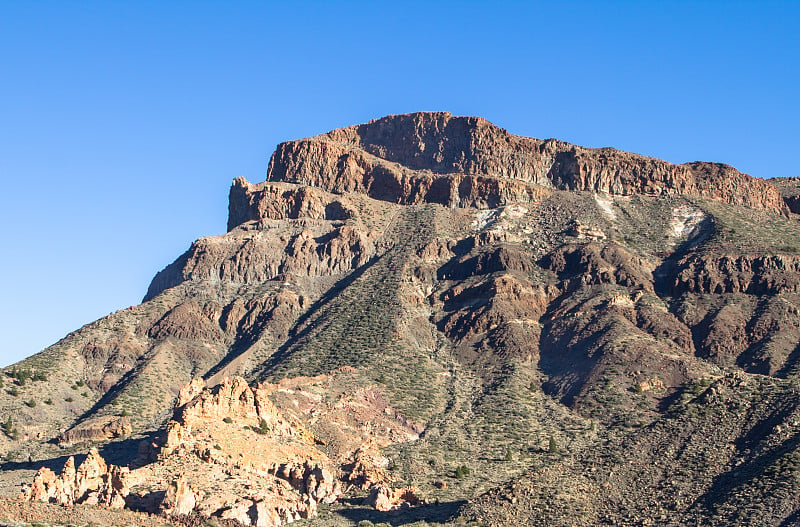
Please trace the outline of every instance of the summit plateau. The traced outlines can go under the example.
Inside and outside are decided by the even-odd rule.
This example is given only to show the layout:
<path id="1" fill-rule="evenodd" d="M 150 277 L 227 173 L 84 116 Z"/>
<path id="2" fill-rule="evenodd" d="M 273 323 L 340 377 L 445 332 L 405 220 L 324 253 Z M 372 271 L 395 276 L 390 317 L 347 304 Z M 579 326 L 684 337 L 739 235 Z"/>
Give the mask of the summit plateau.
<path id="1" fill-rule="evenodd" d="M 799 525 L 800 512 L 800 178 L 757 179 L 718 162 L 676 164 L 611 148 L 591 148 L 513 135 L 483 119 L 437 112 L 391 116 L 276 146 L 263 183 L 236 178 L 230 189 L 227 234 L 199 239 L 154 277 L 141 304 L 89 323 L 48 348 L 0 372 L 0 521 L 27 523 L 61 517 L 67 523 L 222 525 L 549 525 Z"/>

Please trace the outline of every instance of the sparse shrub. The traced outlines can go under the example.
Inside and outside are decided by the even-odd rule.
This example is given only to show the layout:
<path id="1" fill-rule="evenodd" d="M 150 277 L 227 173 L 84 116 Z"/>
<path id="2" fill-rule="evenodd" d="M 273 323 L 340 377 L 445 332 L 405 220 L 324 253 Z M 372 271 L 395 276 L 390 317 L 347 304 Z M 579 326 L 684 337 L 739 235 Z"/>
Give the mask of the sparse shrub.
<path id="1" fill-rule="evenodd" d="M 259 426 L 257 430 L 256 431 L 261 434 L 265 434 L 269 433 L 269 426 L 265 419 L 261 418 L 259 422 Z"/>
<path id="2" fill-rule="evenodd" d="M 14 368 L 11 373 L 12 378 L 16 379 L 20 385 L 24 385 L 26 381 L 31 378 L 31 371 Z"/>
<path id="3" fill-rule="evenodd" d="M 465 465 L 461 465 L 455 469 L 455 477 L 458 479 L 462 479 L 469 475 L 470 471 L 468 467 Z"/>
<path id="4" fill-rule="evenodd" d="M 9 438 L 15 441 L 19 438 L 19 434 L 18 430 L 14 425 L 10 415 L 3 424 L 2 426 L 5 433 Z"/>
<path id="5" fill-rule="evenodd" d="M 78 386 L 75 384 L 74 384 L 69 387 L 73 390 L 78 390 Z"/>
<path id="6" fill-rule="evenodd" d="M 68 397 L 64 400 L 69 403 L 70 403 L 74 401 L 75 400 L 71 397 Z"/>
<path id="7" fill-rule="evenodd" d="M 31 408 L 35 407 L 37 403 L 36 402 L 34 399 L 30 399 L 30 400 L 24 402 L 25 405 Z"/>
<path id="8" fill-rule="evenodd" d="M 41 372 L 37 372 L 32 376 L 32 380 L 36 382 L 37 381 L 47 381 L 48 379 L 47 375 L 45 373 Z"/>
<path id="9" fill-rule="evenodd" d="M 556 441 L 554 437 L 550 436 L 549 442 L 548 449 L 550 453 L 554 453 L 558 451 L 558 446 Z"/>
<path id="10" fill-rule="evenodd" d="M 44 404 L 48 405 L 52 405 L 53 403 L 52 399 L 50 398 L 49 398 L 44 401 Z"/>
<path id="11" fill-rule="evenodd" d="M 89 393 L 85 391 L 81 394 L 84 397 L 89 397 Z"/>
<path id="12" fill-rule="evenodd" d="M 233 419 L 231 417 L 227 416 L 224 419 L 223 417 L 223 422 L 225 422 L 227 424 L 231 424 L 233 423 Z"/>
<path id="13" fill-rule="evenodd" d="M 505 454 L 504 459 L 506 462 L 510 462 L 513 461 L 513 455 L 510 449 L 507 449 Z"/>
<path id="14" fill-rule="evenodd" d="M 85 384 L 86 383 L 82 380 L 79 380 L 75 382 L 75 385 L 79 387 L 83 387 Z"/>
<path id="15" fill-rule="evenodd" d="M 358 522 L 357 527 L 374 527 L 375 525 L 374 523 L 368 520 L 362 520 Z"/>
<path id="16" fill-rule="evenodd" d="M 120 413 L 120 417 L 126 417 L 130 415 L 127 409 L 123 409 Z"/>
<path id="17" fill-rule="evenodd" d="M 8 392 L 11 396 L 16 397 L 19 395 L 19 391 L 16 386 L 13 386 Z"/>
<path id="18" fill-rule="evenodd" d="M 222 448 L 219 444 L 215 444 L 214 447 L 214 449 L 218 450 L 222 450 Z"/>

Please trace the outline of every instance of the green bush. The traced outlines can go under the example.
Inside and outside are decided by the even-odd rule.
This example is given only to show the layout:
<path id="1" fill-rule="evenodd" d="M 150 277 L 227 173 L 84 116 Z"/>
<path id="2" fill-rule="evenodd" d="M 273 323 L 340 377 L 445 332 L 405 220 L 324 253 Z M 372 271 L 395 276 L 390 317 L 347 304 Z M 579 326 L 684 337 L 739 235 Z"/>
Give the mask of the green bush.
<path id="1" fill-rule="evenodd" d="M 16 379 L 20 385 L 24 385 L 26 381 L 31 378 L 31 372 L 28 370 L 23 370 L 14 368 L 11 373 L 11 377 Z"/>
<path id="2" fill-rule="evenodd" d="M 11 439 L 16 441 L 19 437 L 19 433 L 17 429 L 14 425 L 12 420 L 10 415 L 2 425 L 3 430 L 6 435 Z"/>
<path id="3" fill-rule="evenodd" d="M 455 477 L 458 479 L 462 479 L 469 475 L 470 471 L 468 467 L 465 465 L 461 465 L 455 469 Z"/>
<path id="4" fill-rule="evenodd" d="M 69 403 L 70 403 L 74 401 L 75 400 L 71 397 L 68 397 L 64 400 Z"/>
<path id="5" fill-rule="evenodd" d="M 258 428 L 253 429 L 260 434 L 266 434 L 270 432 L 269 426 L 267 422 L 262 417 L 259 422 L 259 424 Z"/>
<path id="6" fill-rule="evenodd" d="M 19 395 L 19 389 L 18 391 L 17 387 L 12 387 L 8 392 L 11 396 L 16 397 Z"/>
<path id="7" fill-rule="evenodd" d="M 375 524 L 372 522 L 368 520 L 362 520 L 358 522 L 357 527 L 374 527 Z"/>
<path id="8" fill-rule="evenodd" d="M 30 400 L 24 402 L 25 405 L 32 408 L 36 406 L 36 402 L 34 399 L 30 399 Z"/>
<path id="9" fill-rule="evenodd" d="M 558 451 L 558 446 L 556 441 L 555 438 L 551 436 L 549 440 L 549 444 L 548 449 L 550 453 L 554 453 Z"/>
<path id="10" fill-rule="evenodd" d="M 229 424 L 233 423 L 233 419 L 230 417 L 225 417 L 224 419 L 223 417 L 223 422 Z"/>

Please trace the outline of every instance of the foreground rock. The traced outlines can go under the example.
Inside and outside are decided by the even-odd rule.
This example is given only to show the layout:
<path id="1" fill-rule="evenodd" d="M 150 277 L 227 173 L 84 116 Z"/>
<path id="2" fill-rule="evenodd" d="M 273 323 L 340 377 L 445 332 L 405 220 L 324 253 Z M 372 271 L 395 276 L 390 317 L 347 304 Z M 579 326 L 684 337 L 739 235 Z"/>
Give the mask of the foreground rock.
<path id="1" fill-rule="evenodd" d="M 406 507 L 415 507 L 425 503 L 417 496 L 418 490 L 412 487 L 394 489 L 381 485 L 377 485 L 372 488 L 369 496 L 363 503 L 373 507 L 377 510 L 385 512 Z"/>
<path id="2" fill-rule="evenodd" d="M 273 527 L 316 516 L 318 503 L 332 504 L 343 494 L 343 484 L 358 484 L 363 488 L 386 484 L 390 479 L 385 471 L 386 460 L 377 453 L 378 445 L 388 444 L 378 436 L 363 449 L 333 458 L 318 448 L 323 442 L 314 436 L 297 417 L 287 416 L 269 399 L 270 394 L 294 395 L 292 387 L 304 382 L 308 389 L 316 383 L 329 381 L 328 377 L 307 380 L 297 379 L 286 385 L 250 386 L 242 377 L 233 377 L 207 389 L 198 378 L 180 389 L 173 416 L 155 443 L 147 444 L 141 449 L 151 462 L 134 470 L 108 465 L 95 449 L 76 470 L 72 456 L 59 476 L 46 468 L 40 469 L 31 485 L 21 492 L 20 498 L 29 501 L 41 501 L 68 506 L 79 504 L 102 505 L 118 509 L 127 506 L 169 516 L 196 515 L 234 520 L 246 525 Z M 320 414 L 302 396 L 293 406 L 303 415 L 310 413 Z M 403 425 L 386 418 L 385 407 L 380 406 L 377 419 L 401 429 Z M 387 495 L 393 508 L 409 497 Z M 359 434 L 354 444 L 361 444 L 365 438 Z M 338 419 L 334 411 L 329 419 Z"/>
<path id="3" fill-rule="evenodd" d="M 102 505 L 115 509 L 119 509 L 125 507 L 125 499 L 130 492 L 129 485 L 130 471 L 126 468 L 107 464 L 96 449 L 92 449 L 76 471 L 74 457 L 70 456 L 60 475 L 44 467 L 38 471 L 31 485 L 23 489 L 19 496 L 21 500 L 55 503 L 66 506 L 79 504 Z"/>

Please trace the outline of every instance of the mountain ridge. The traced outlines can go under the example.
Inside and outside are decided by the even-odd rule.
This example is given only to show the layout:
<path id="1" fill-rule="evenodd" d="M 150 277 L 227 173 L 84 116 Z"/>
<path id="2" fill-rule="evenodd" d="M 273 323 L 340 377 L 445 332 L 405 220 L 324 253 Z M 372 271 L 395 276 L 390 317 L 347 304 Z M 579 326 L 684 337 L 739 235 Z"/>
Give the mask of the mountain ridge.
<path id="1" fill-rule="evenodd" d="M 728 165 L 698 161 L 676 165 L 658 159 L 609 148 L 585 148 L 554 139 L 542 140 L 513 135 L 482 118 L 470 117 L 454 117 L 448 112 L 420 113 L 389 116 L 313 137 L 279 144 L 269 163 L 266 181 L 287 181 L 335 191 L 365 191 L 372 196 L 400 203 L 413 203 L 421 200 L 453 206 L 466 203 L 486 208 L 504 203 L 501 195 L 493 204 L 491 196 L 466 194 L 464 187 L 478 186 L 482 176 L 497 179 L 510 179 L 561 190 L 594 191 L 622 195 L 637 193 L 652 194 L 683 194 L 758 207 L 777 212 L 786 210 L 780 195 L 773 186 L 739 172 Z M 387 185 L 399 191 L 389 196 L 375 193 L 386 192 Z M 441 177 L 458 173 L 465 178 Z M 373 180 L 382 187 L 371 190 Z"/>
<path id="2" fill-rule="evenodd" d="M 228 233 L 202 238 L 154 277 L 142 303 L 86 325 L 44 351 L 2 371 L 0 411 L 13 416 L 0 433 L 0 495 L 13 496 L 38 466 L 50 469 L 39 480 L 70 482 L 71 475 L 55 477 L 66 457 L 96 446 L 109 465 L 128 468 L 145 483 L 126 485 L 125 507 L 139 510 L 180 511 L 250 524 L 300 521 L 352 526 L 360 521 L 564 525 L 714 524 L 731 511 L 743 524 L 778 525 L 800 514 L 800 469 L 794 437 L 800 437 L 800 353 L 800 225 L 792 204 L 800 194 L 798 180 L 759 181 L 726 165 L 699 162 L 679 165 L 611 149 L 587 149 L 562 142 L 514 136 L 484 120 L 437 112 L 393 116 L 278 145 L 263 183 L 236 178 L 230 188 Z M 182 464 L 205 475 L 234 471 L 239 479 L 263 465 L 242 446 L 279 444 L 268 471 L 252 481 L 258 493 L 234 496 L 207 480 L 180 473 Z M 35 499 L 56 499 L 37 482 Z M 179 408 L 205 408 L 187 421 Z M 286 444 L 285 433 L 314 440 Z M 754 499 L 758 507 L 740 508 L 744 499 Z M 324 479 L 326 492 L 311 491 Z"/>

